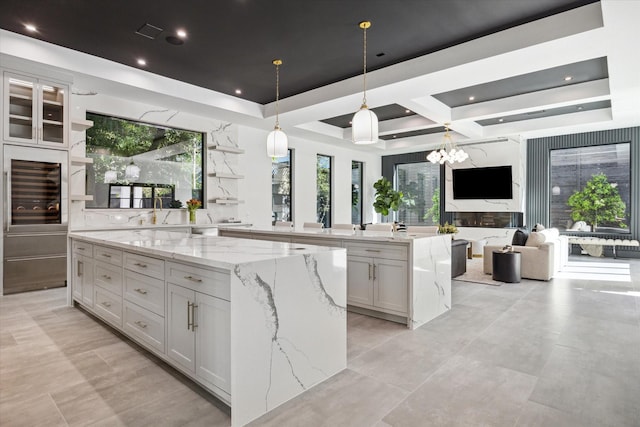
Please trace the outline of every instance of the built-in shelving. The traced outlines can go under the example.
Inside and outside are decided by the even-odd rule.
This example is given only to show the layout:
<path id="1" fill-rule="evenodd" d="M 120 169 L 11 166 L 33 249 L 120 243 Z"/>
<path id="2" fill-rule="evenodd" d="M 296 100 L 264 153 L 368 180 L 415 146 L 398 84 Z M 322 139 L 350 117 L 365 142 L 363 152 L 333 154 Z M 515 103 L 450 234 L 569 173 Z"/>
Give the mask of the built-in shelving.
<path id="1" fill-rule="evenodd" d="M 230 146 L 214 145 L 210 145 L 209 144 L 208 149 L 222 152 L 238 154 L 241 154 L 245 152 L 244 150 L 239 148 Z"/>
<path id="2" fill-rule="evenodd" d="M 71 120 L 72 126 L 72 130 L 75 131 L 84 131 L 92 127 L 93 127 L 93 121 L 79 118 L 72 118 Z"/>
<path id="3" fill-rule="evenodd" d="M 242 200 L 234 199 L 230 199 L 216 198 L 218 199 L 213 199 L 209 200 L 210 203 L 219 204 L 227 204 L 225 205 L 240 204 L 245 202 Z"/>
<path id="4" fill-rule="evenodd" d="M 229 173 L 223 173 L 216 172 L 208 174 L 208 176 L 217 178 L 234 179 L 243 179 L 244 175 L 235 174 Z"/>
<path id="5" fill-rule="evenodd" d="M 92 164 L 93 162 L 93 158 L 79 157 L 72 156 L 71 159 L 71 163 L 74 165 L 81 165 Z"/>
<path id="6" fill-rule="evenodd" d="M 71 201 L 93 201 L 93 195 L 71 195 Z"/>

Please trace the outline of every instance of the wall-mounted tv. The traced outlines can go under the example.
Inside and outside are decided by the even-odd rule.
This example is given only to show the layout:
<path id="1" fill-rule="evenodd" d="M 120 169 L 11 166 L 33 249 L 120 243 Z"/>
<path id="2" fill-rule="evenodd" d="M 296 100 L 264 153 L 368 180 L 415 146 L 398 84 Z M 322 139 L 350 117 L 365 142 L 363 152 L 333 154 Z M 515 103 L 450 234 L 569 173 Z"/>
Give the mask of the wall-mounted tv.
<path id="1" fill-rule="evenodd" d="M 461 200 L 484 199 L 512 199 L 513 195 L 512 186 L 512 166 L 498 166 L 492 167 L 457 169 L 452 169 L 453 187 L 453 198 Z"/>

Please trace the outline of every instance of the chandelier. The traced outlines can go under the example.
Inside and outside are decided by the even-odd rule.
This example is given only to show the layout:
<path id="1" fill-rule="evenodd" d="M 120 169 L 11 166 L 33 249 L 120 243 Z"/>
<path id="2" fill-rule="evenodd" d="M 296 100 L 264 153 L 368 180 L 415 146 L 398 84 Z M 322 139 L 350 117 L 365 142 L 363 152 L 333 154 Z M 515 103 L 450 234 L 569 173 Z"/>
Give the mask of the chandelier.
<path id="1" fill-rule="evenodd" d="M 453 164 L 457 162 L 461 163 L 470 157 L 463 149 L 457 147 L 457 146 L 453 141 L 449 132 L 449 123 L 445 123 L 445 132 L 443 140 L 439 148 L 431 152 L 426 158 L 432 163 L 444 164 L 446 162 Z"/>
<path id="2" fill-rule="evenodd" d="M 359 111 L 356 112 L 352 120 L 352 142 L 355 144 L 373 144 L 378 142 L 378 120 L 376 115 L 373 111 L 369 110 L 366 104 L 366 31 L 371 25 L 371 21 L 364 21 L 359 23 L 359 27 L 363 30 L 364 38 L 363 45 L 364 47 L 363 52 L 363 102 Z"/>
<path id="3" fill-rule="evenodd" d="M 283 61 L 279 59 L 274 59 L 273 63 L 276 67 L 276 102 L 275 106 L 276 110 L 276 119 L 274 129 L 267 135 L 267 155 L 272 158 L 283 157 L 287 156 L 288 146 L 288 139 L 286 134 L 282 130 L 279 125 L 279 66 L 282 65 Z"/>

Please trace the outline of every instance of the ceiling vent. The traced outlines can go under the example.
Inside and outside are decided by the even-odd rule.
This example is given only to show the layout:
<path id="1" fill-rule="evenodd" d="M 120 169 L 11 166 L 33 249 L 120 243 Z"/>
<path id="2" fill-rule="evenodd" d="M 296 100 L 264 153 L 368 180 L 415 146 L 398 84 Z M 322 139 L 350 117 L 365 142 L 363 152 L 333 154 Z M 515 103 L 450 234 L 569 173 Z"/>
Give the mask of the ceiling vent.
<path id="1" fill-rule="evenodd" d="M 160 28 L 147 23 L 144 24 L 144 25 L 139 28 L 135 33 L 145 37 L 152 39 L 152 40 L 156 38 L 162 33 L 163 29 Z"/>

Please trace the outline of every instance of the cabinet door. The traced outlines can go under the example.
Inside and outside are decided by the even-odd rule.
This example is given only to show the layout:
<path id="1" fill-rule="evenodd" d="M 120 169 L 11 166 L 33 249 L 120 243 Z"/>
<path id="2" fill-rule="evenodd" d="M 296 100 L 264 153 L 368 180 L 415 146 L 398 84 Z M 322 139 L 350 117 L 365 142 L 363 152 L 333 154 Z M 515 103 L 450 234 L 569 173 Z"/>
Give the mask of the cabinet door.
<path id="1" fill-rule="evenodd" d="M 68 91 L 65 86 L 55 83 L 43 80 L 38 80 L 38 97 L 39 101 L 38 108 L 38 127 L 37 134 L 39 143 L 58 146 L 66 144 L 66 133 L 67 122 L 66 117 L 67 113 L 66 108 L 66 95 Z"/>
<path id="2" fill-rule="evenodd" d="M 4 103 L 4 139 L 8 141 L 23 142 L 35 142 L 36 138 L 37 122 L 37 80 L 29 77 L 5 73 L 4 78 L 4 92 L 5 96 Z"/>
<path id="3" fill-rule="evenodd" d="M 407 314 L 408 301 L 407 264 L 405 261 L 381 259 L 375 259 L 373 277 L 374 275 L 374 306 Z"/>
<path id="4" fill-rule="evenodd" d="M 196 292 L 196 364 L 196 376 L 214 385 L 231 394 L 230 373 L 230 303 L 224 300 Z"/>
<path id="5" fill-rule="evenodd" d="M 193 332 L 190 327 L 192 312 L 191 306 L 195 301 L 195 292 L 185 288 L 169 283 L 167 288 L 168 308 L 168 356 L 183 368 L 191 372 L 195 372 L 195 337 Z"/>
<path id="6" fill-rule="evenodd" d="M 373 265 L 372 258 L 355 256 L 347 256 L 347 302 L 350 304 L 373 306 L 373 301 L 372 270 Z"/>

